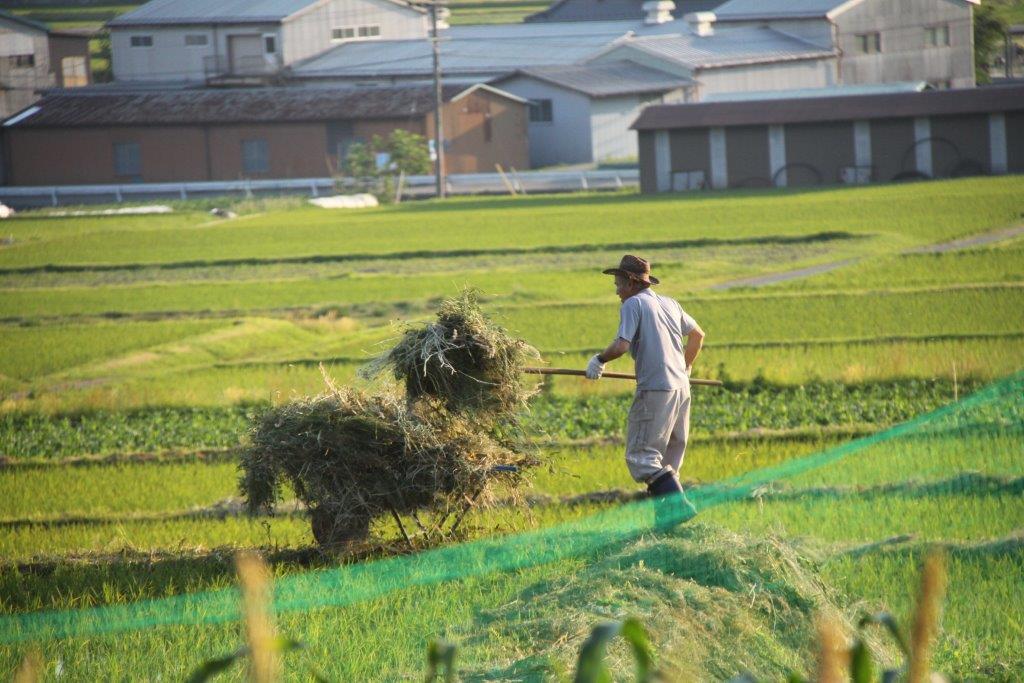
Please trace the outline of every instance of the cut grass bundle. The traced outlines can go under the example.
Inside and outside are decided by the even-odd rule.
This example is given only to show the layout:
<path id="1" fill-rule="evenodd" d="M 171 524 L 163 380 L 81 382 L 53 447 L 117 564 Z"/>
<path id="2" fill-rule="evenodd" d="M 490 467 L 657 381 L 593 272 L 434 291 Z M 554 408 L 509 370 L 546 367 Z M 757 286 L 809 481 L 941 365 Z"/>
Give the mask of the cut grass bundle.
<path id="1" fill-rule="evenodd" d="M 335 547 L 367 536 L 372 517 L 389 512 L 395 516 L 427 510 L 439 516 L 433 528 L 439 531 L 445 519 L 465 502 L 486 503 L 489 499 L 488 485 L 497 465 L 514 466 L 506 475 L 513 491 L 520 482 L 522 468 L 535 464 L 528 456 L 517 454 L 480 431 L 471 420 L 449 412 L 436 400 L 423 400 L 411 406 L 392 396 L 370 396 L 351 389 L 335 389 L 318 397 L 297 400 L 267 410 L 254 426 L 250 445 L 243 454 L 241 488 L 251 512 L 269 512 L 281 495 L 282 477 L 287 478 L 297 497 L 310 508 L 314 537 L 323 547 Z M 424 532 L 429 528 L 416 519 Z"/>
<path id="2" fill-rule="evenodd" d="M 503 418 L 513 416 L 523 408 L 536 389 L 524 383 L 521 371 L 528 361 L 539 359 L 539 352 L 523 340 L 512 337 L 507 331 L 493 323 L 480 309 L 477 291 L 467 288 L 458 296 L 446 299 L 440 305 L 436 322 L 421 327 L 408 329 L 393 348 L 370 363 L 363 370 L 364 376 L 375 377 L 390 369 L 395 378 L 403 382 L 410 402 L 427 396 L 439 399 L 450 411 L 474 411 L 478 417 Z"/>

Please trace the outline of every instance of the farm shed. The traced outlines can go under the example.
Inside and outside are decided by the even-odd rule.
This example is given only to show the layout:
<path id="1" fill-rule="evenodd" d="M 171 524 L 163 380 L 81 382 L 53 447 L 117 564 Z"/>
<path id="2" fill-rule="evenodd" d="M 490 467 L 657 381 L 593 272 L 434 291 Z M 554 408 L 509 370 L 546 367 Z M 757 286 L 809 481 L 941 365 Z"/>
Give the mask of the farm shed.
<path id="1" fill-rule="evenodd" d="M 0 11 L 0 119 L 19 111 L 38 99 L 38 91 L 55 87 L 69 88 L 88 85 L 91 80 L 89 57 L 88 35 L 75 32 L 50 30 L 46 25 Z"/>
<path id="2" fill-rule="evenodd" d="M 39 103 L 8 119 L 2 126 L 8 183 L 14 185 L 235 180 L 242 178 L 322 177 L 338 166 L 350 143 L 402 129 L 433 137 L 433 89 L 419 86 L 394 88 L 207 90 L 131 92 L 48 93 Z M 529 168 L 526 131 L 527 103 L 522 99 L 486 85 L 445 87 L 443 120 L 445 127 L 446 162 L 448 173 L 492 171 L 495 163 Z"/>
<path id="3" fill-rule="evenodd" d="M 531 165 L 535 167 L 564 163 L 582 163 L 637 156 L 636 138 L 628 129 L 644 106 L 656 102 L 685 101 L 694 84 L 690 79 L 630 62 L 624 61 L 604 64 L 534 67 L 520 70 L 510 76 L 492 82 L 502 89 L 530 100 L 529 140 Z"/>
<path id="4" fill-rule="evenodd" d="M 295 62 L 348 42 L 410 39 L 425 40 L 428 30 L 426 10 L 399 0 L 273 0 L 218 2 L 203 0 L 154 0 L 109 21 L 113 72 L 116 81 L 213 82 L 247 82 L 268 79 Z"/>
<path id="5" fill-rule="evenodd" d="M 638 131 L 642 191 L 649 193 L 689 189 L 758 186 L 799 186 L 892 181 L 902 178 L 1014 173 L 1024 172 L 1024 85 L 957 90 L 715 102 L 647 107 L 632 127 Z"/>

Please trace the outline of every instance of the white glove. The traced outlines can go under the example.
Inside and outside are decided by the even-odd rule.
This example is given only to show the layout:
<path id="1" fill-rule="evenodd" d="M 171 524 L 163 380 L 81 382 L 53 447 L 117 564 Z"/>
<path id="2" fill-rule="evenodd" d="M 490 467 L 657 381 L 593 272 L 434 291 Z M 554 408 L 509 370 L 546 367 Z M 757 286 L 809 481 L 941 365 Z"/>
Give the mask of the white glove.
<path id="1" fill-rule="evenodd" d="M 692 365 L 685 367 L 685 374 L 689 377 L 691 376 L 692 370 Z"/>
<path id="2" fill-rule="evenodd" d="M 604 370 L 605 364 L 599 360 L 599 354 L 595 354 L 590 360 L 586 369 L 586 377 L 591 380 L 598 380 L 602 375 Z"/>

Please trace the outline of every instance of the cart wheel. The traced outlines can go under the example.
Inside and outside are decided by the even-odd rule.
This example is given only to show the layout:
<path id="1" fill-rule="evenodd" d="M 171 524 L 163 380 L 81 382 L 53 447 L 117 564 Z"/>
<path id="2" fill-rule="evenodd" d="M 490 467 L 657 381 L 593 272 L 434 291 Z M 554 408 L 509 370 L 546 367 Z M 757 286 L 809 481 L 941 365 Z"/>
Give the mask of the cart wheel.
<path id="1" fill-rule="evenodd" d="M 327 549 L 335 549 L 343 547 L 347 544 L 365 539 L 369 533 L 370 518 L 366 516 L 353 517 L 347 516 L 339 520 L 328 510 L 321 508 L 311 510 L 311 525 L 314 538 L 321 547 Z"/>

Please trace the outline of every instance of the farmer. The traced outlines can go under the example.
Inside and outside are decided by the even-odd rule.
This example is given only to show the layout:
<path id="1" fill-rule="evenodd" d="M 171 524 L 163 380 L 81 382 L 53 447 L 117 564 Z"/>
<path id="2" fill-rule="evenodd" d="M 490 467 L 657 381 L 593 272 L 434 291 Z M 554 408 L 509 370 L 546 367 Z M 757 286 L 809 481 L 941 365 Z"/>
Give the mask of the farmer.
<path id="1" fill-rule="evenodd" d="M 691 401 L 689 375 L 703 344 L 704 332 L 675 300 L 655 293 L 652 288 L 659 280 L 651 275 L 649 262 L 634 255 L 624 255 L 618 267 L 602 271 L 615 276 L 616 293 L 622 302 L 617 337 L 605 350 L 591 358 L 586 369 L 587 379 L 600 379 L 606 363 L 619 358 L 628 350 L 636 362 L 637 389 L 627 422 L 626 463 L 634 481 L 646 484 L 650 496 L 677 495 L 683 505 L 682 515 L 664 504 L 670 499 L 663 499 L 656 510 L 659 520 L 685 521 L 697 513 L 683 493 L 678 477 L 687 444 Z"/>

